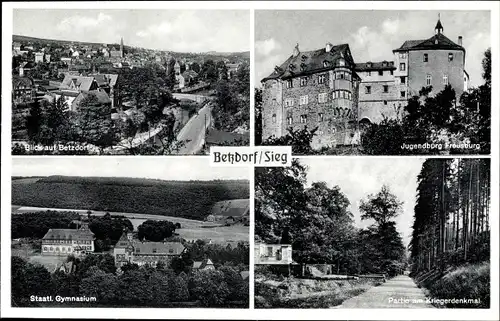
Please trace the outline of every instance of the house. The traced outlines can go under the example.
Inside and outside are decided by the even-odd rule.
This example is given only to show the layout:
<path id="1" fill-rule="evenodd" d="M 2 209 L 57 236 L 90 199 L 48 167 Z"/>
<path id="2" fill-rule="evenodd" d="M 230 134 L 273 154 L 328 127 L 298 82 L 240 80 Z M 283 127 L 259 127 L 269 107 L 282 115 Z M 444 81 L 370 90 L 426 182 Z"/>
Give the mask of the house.
<path id="1" fill-rule="evenodd" d="M 198 80 L 198 73 L 192 70 L 185 70 L 181 75 L 180 74 L 178 79 L 179 81 L 179 87 L 180 89 L 194 85 Z"/>
<path id="2" fill-rule="evenodd" d="M 211 214 L 210 214 L 204 219 L 208 222 L 217 222 L 227 224 L 232 224 L 238 221 L 243 221 L 245 217 L 249 217 L 249 199 L 232 199 L 234 200 L 220 201 L 214 204 L 211 210 Z"/>
<path id="3" fill-rule="evenodd" d="M 18 51 L 22 50 L 21 49 L 21 43 L 17 42 L 13 42 L 13 50 Z"/>
<path id="4" fill-rule="evenodd" d="M 71 274 L 75 272 L 76 270 L 76 266 L 73 261 L 69 261 L 71 262 L 64 262 L 57 266 L 53 272 L 62 272 L 66 274 Z"/>
<path id="5" fill-rule="evenodd" d="M 249 271 L 241 271 L 240 274 L 243 280 L 247 280 L 249 277 Z"/>
<path id="6" fill-rule="evenodd" d="M 35 63 L 43 63 L 44 59 L 44 53 L 42 52 L 37 52 L 33 55 L 35 55 Z"/>
<path id="7" fill-rule="evenodd" d="M 22 62 L 19 67 L 19 76 L 23 77 L 24 75 L 29 76 L 30 73 L 32 69 L 33 69 L 36 67 L 35 63 L 30 61 L 31 62 Z"/>
<path id="8" fill-rule="evenodd" d="M 94 234 L 89 230 L 88 225 L 84 224 L 80 229 L 49 229 L 49 230 L 42 239 L 42 248 L 41 255 L 53 255 L 64 256 L 68 255 L 81 256 L 94 252 Z"/>
<path id="9" fill-rule="evenodd" d="M 13 77 L 12 98 L 14 103 L 21 103 L 30 102 L 34 100 L 36 95 L 35 88 L 35 83 L 33 79 L 29 77 L 22 77 L 15 75 Z"/>
<path id="10" fill-rule="evenodd" d="M 240 67 L 241 64 L 239 63 L 227 63 L 226 65 L 228 78 L 230 79 L 234 76 L 235 76 L 237 72 Z"/>
<path id="11" fill-rule="evenodd" d="M 66 74 L 61 84 L 59 89 L 62 91 L 71 91 L 78 92 L 96 90 L 98 89 L 98 85 L 94 77 L 77 76 Z"/>
<path id="12" fill-rule="evenodd" d="M 195 261 L 194 260 L 192 269 L 195 270 L 215 270 L 215 266 L 214 265 L 210 259 L 205 259 L 202 261 Z"/>
<path id="13" fill-rule="evenodd" d="M 70 65 L 72 61 L 72 58 L 68 57 L 62 57 L 61 56 L 60 61 L 68 65 Z"/>
<path id="14" fill-rule="evenodd" d="M 207 134 L 205 140 L 205 147 L 208 148 L 211 146 L 234 146 L 236 145 L 241 146 L 245 146 L 249 144 L 249 133 L 243 134 L 235 133 L 231 132 L 227 132 L 213 129 L 210 129 Z"/>
<path id="15" fill-rule="evenodd" d="M 115 263 L 118 268 L 128 263 L 134 263 L 139 265 L 139 266 L 147 264 L 154 266 L 160 261 L 168 264 L 174 257 L 179 257 L 184 253 L 185 249 L 184 245 L 179 242 L 141 242 L 133 239 L 131 235 L 124 233 L 115 246 L 113 252 L 115 259 Z"/>

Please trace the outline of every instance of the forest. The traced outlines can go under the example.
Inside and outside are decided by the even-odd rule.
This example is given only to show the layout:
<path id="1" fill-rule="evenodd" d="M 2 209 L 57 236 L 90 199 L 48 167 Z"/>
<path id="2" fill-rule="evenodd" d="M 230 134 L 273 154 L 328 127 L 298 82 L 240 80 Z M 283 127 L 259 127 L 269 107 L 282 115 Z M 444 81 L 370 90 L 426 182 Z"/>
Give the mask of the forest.
<path id="1" fill-rule="evenodd" d="M 127 178 L 119 178 L 69 177 L 53 176 L 33 182 L 12 184 L 12 204 L 16 205 L 57 208 L 93 210 L 134 213 L 152 214 L 203 220 L 211 211 L 212 205 L 219 201 L 245 198 L 249 198 L 249 188 L 248 181 L 243 180 L 185 181 L 167 181 Z"/>
<path id="2" fill-rule="evenodd" d="M 355 226 L 353 216 L 347 207 L 352 203 L 343 193 L 339 186 L 328 187 L 325 182 L 315 182 L 306 188 L 307 168 L 295 159 L 289 168 L 256 168 L 255 173 L 255 228 L 256 242 L 291 244 L 293 249 L 293 260 L 301 264 L 309 264 L 324 263 L 334 265 L 336 274 L 358 274 L 383 273 L 392 276 L 399 274 L 405 268 L 406 260 L 405 248 L 400 234 L 397 230 L 394 220 L 402 211 L 402 203 L 391 192 L 389 186 L 382 186 L 379 192 L 361 200 L 359 208 L 362 215 L 362 220 L 368 220 L 373 223 L 368 228 L 360 229 Z"/>
<path id="3" fill-rule="evenodd" d="M 29 302 L 30 295 L 40 296 L 57 294 L 61 296 L 78 296 L 96 297 L 98 302 L 86 303 L 66 303 L 70 306 L 115 307 L 125 306 L 154 307 L 248 307 L 249 295 L 248 279 L 244 279 L 239 272 L 248 271 L 248 261 L 249 249 L 248 244 L 239 243 L 236 248 L 217 246 L 199 241 L 193 243 L 186 243 L 187 250 L 181 259 L 173 260 L 168 264 L 160 262 L 155 268 L 147 265 L 139 267 L 135 264 L 129 264 L 122 267 L 121 272 L 116 269 L 113 256 L 108 254 L 100 255 L 88 255 L 83 258 L 68 257 L 67 261 L 72 261 L 76 268 L 74 272 L 66 274 L 60 271 L 51 273 L 42 266 L 30 263 L 18 257 L 12 257 L 12 292 L 11 301 L 13 307 L 28 306 L 51 306 L 51 303 Z M 214 261 L 216 270 L 203 270 L 197 271 L 190 269 L 194 260 L 201 260 L 209 256 Z"/>
<path id="4" fill-rule="evenodd" d="M 434 296 L 441 298 L 455 298 L 461 294 L 470 296 L 475 293 L 481 300 L 481 307 L 489 307 L 490 285 L 489 275 L 490 245 L 490 226 L 489 217 L 490 195 L 490 159 L 430 159 L 425 161 L 419 176 L 418 195 L 415 211 L 412 239 L 410 245 L 412 274 L 423 286 L 427 287 Z M 457 305 L 450 305 L 454 307 L 468 307 Z"/>

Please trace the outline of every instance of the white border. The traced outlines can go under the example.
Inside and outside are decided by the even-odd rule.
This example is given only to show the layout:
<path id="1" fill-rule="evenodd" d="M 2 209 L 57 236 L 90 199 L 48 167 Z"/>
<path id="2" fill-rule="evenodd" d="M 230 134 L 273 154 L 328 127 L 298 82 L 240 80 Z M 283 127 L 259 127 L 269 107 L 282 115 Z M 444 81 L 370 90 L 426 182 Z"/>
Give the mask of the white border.
<path id="1" fill-rule="evenodd" d="M 10 308 L 10 222 L 11 178 L 10 135 L 11 131 L 10 114 L 11 80 L 10 71 L 2 73 L 2 142 L 1 174 L 2 190 L 2 204 L 1 263 L 1 317 L 73 318 L 77 317 L 98 318 L 130 318 L 151 319 L 155 318 L 218 319 L 338 319 L 361 320 L 365 319 L 380 320 L 499 320 L 498 257 L 499 250 L 498 225 L 499 205 L 498 201 L 499 189 L 498 181 L 499 175 L 499 126 L 499 67 L 499 2 L 414 2 L 260 2 L 208 2 L 76 2 L 72 3 L 60 2 L 2 3 L 2 71 L 10 70 L 11 62 L 12 8 L 27 8 L 122 9 L 258 9 L 367 10 L 491 10 L 492 86 L 492 154 L 491 169 L 492 173 L 491 222 L 492 233 L 491 246 L 491 309 L 486 310 L 468 309 L 346 309 L 325 310 L 321 309 L 298 310 L 280 309 L 271 310 L 203 309 L 153 309 L 139 308 L 121 309 L 99 308 L 75 308 L 71 309 L 45 308 Z M 251 59 L 251 86 L 250 93 L 253 98 L 254 79 L 253 62 Z M 251 224 L 250 243 L 251 253 L 253 253 L 253 228 L 254 224 L 252 219 Z M 251 218 L 253 218 L 253 189 L 251 189 Z M 250 280 L 253 280 L 253 268 L 250 272 Z M 253 19 L 251 29 L 253 40 Z M 336 156 L 316 156 L 331 158 Z M 368 157 L 366 156 L 345 156 L 349 157 Z M 251 132 L 253 142 L 253 125 Z M 250 10 L 252 18 L 254 10 Z M 253 59 L 253 49 L 250 57 Z M 475 156 L 465 156 L 470 159 Z M 250 289 L 253 293 L 253 284 Z"/>

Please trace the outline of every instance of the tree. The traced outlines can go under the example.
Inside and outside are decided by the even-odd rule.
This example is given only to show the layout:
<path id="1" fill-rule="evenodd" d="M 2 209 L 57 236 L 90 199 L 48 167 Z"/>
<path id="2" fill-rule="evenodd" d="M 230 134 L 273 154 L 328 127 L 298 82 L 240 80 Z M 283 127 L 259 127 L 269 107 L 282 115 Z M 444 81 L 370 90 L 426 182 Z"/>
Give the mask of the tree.
<path id="1" fill-rule="evenodd" d="M 190 67 L 191 69 L 192 70 L 198 73 L 200 73 L 201 69 L 200 65 L 196 62 L 193 62 Z"/>
<path id="2" fill-rule="evenodd" d="M 400 214 L 403 203 L 398 201 L 397 197 L 391 193 L 389 188 L 387 185 L 383 185 L 380 191 L 376 195 L 370 194 L 367 198 L 367 200 L 361 200 L 359 208 L 362 214 L 361 219 L 373 219 L 379 225 L 385 224 Z"/>
<path id="3" fill-rule="evenodd" d="M 114 124 L 111 118 L 111 106 L 107 104 L 101 104 L 95 94 L 89 94 L 81 100 L 77 113 L 74 118 L 74 122 L 76 129 L 77 140 L 83 143 L 93 144 L 99 148 L 102 154 L 105 148 L 115 145 L 119 140 L 117 129 Z"/>
<path id="4" fill-rule="evenodd" d="M 297 155 L 311 155 L 315 153 L 311 146 L 312 139 L 316 134 L 317 128 L 309 130 L 306 125 L 303 129 L 299 129 L 295 130 L 292 128 L 288 128 L 288 133 L 284 136 L 278 137 L 272 136 L 263 141 L 261 145 L 268 146 L 292 146 L 292 154 Z"/>
<path id="5" fill-rule="evenodd" d="M 80 286 L 80 294 L 84 296 L 91 297 L 96 297 L 98 302 L 106 304 L 112 303 L 120 298 L 117 295 L 117 279 L 115 275 L 110 273 L 107 273 L 101 270 L 96 266 L 92 266 L 87 273 L 86 277 L 82 279 Z"/>
<path id="6" fill-rule="evenodd" d="M 138 226 L 138 238 L 141 240 L 145 239 L 149 241 L 157 242 L 162 241 L 166 238 L 168 238 L 172 236 L 176 229 L 175 224 L 169 221 L 161 221 L 147 220 Z"/>
<path id="7" fill-rule="evenodd" d="M 201 270 L 201 271 L 194 272 L 189 281 L 189 286 L 190 292 L 195 299 L 200 300 L 203 305 L 207 307 L 216 307 L 223 306 L 228 300 L 231 292 L 227 284 L 224 280 L 224 276 L 223 272 L 216 270 Z"/>

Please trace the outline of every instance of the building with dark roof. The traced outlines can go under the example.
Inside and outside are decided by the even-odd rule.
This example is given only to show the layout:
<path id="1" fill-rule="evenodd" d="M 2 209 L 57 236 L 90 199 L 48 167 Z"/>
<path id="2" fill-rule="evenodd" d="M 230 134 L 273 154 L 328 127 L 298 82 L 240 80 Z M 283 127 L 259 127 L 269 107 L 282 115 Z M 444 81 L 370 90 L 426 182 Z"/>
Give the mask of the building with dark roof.
<path id="1" fill-rule="evenodd" d="M 42 255 L 60 255 L 65 256 L 70 255 L 79 256 L 94 252 L 94 234 L 89 230 L 87 225 L 82 225 L 81 229 L 49 229 L 49 230 L 42 239 Z"/>
<path id="2" fill-rule="evenodd" d="M 185 250 L 185 246 L 179 242 L 142 242 L 133 239 L 132 234 L 128 233 L 129 234 L 124 233 L 115 246 L 114 251 L 115 262 L 116 266 L 120 267 L 128 263 L 134 263 L 140 266 L 147 264 L 154 266 L 160 261 L 168 264 L 173 257 L 180 257 Z"/>
<path id="3" fill-rule="evenodd" d="M 207 258 L 202 261 L 194 261 L 193 264 L 192 269 L 195 270 L 215 270 L 215 267 L 213 263 L 210 259 Z"/>
<path id="4" fill-rule="evenodd" d="M 327 145 L 350 144 L 352 137 L 348 131 L 354 121 L 357 110 L 357 101 L 358 85 L 360 80 L 355 70 L 355 64 L 348 44 L 333 45 L 328 42 L 322 49 L 300 52 L 298 44 L 294 49 L 293 54 L 279 66 L 267 77 L 262 80 L 263 86 L 263 103 L 262 114 L 264 139 L 274 136 L 279 137 L 286 135 L 289 128 L 296 130 L 306 127 L 310 129 L 318 128 L 312 142 L 313 149 Z"/>

